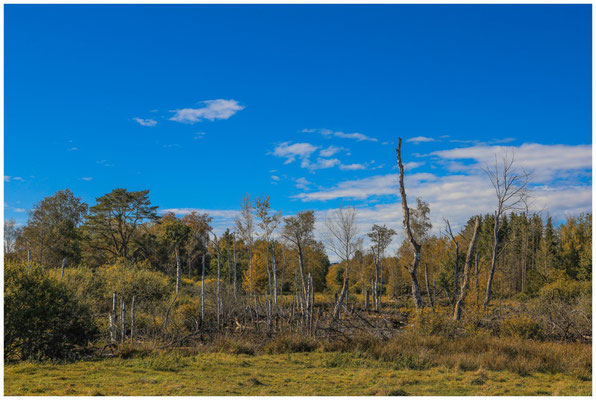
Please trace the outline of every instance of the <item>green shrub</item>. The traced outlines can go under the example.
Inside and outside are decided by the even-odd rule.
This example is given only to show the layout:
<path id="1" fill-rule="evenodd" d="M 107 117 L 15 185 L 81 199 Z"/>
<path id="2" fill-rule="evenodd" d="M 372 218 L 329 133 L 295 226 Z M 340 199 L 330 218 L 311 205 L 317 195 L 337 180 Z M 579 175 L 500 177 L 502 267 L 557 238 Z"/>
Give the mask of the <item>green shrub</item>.
<path id="1" fill-rule="evenodd" d="M 17 360 L 74 359 L 82 353 L 88 343 L 96 338 L 98 332 L 89 309 L 64 285 L 48 276 L 47 271 L 37 266 L 29 268 L 22 264 L 5 264 L 4 353 L 6 361 Z"/>
<path id="2" fill-rule="evenodd" d="M 521 316 L 517 317 L 511 317 L 502 321 L 500 327 L 501 336 L 517 337 L 525 339 L 532 339 L 537 340 L 542 337 L 542 332 L 540 323 L 525 316 Z"/>

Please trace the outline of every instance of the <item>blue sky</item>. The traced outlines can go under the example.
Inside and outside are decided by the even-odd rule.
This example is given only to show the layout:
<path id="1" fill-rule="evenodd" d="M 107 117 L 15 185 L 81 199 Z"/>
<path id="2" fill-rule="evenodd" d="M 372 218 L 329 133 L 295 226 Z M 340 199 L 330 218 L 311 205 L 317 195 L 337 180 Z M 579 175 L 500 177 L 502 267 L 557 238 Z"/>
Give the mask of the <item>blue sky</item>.
<path id="1" fill-rule="evenodd" d="M 273 207 L 288 215 L 309 208 L 324 213 L 342 203 L 358 207 L 363 232 L 376 222 L 400 226 L 395 183 L 395 145 L 399 136 L 404 137 L 404 156 L 408 164 L 409 197 L 421 196 L 430 203 L 436 229 L 444 216 L 461 225 L 471 213 L 491 211 L 494 202 L 480 167 L 498 152 L 514 149 L 520 166 L 534 171 L 534 210 L 559 216 L 591 210 L 591 5 L 536 5 L 524 6 L 383 5 L 167 6 L 155 5 L 5 5 L 5 217 L 24 223 L 31 205 L 58 190 L 69 188 L 89 203 L 114 188 L 149 189 L 152 203 L 181 214 L 193 209 L 207 210 L 216 217 L 218 226 L 229 226 L 244 194 L 270 195 Z"/>

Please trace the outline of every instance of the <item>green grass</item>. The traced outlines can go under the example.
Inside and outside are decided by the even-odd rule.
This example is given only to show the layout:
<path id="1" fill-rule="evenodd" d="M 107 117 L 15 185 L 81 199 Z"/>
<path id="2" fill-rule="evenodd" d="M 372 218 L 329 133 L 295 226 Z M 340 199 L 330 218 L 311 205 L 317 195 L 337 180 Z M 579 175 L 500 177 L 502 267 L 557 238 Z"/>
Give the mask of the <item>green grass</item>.
<path id="1" fill-rule="evenodd" d="M 4 395 L 591 395 L 591 381 L 571 374 L 534 373 L 521 375 L 510 371 L 495 371 L 479 369 L 470 372 L 460 368 L 435 367 L 423 370 L 410 370 L 392 362 L 375 360 L 352 353 L 318 352 L 251 356 L 243 354 L 206 353 L 189 356 L 166 354 L 141 358 L 78 362 L 69 364 L 23 363 L 4 366 Z"/>

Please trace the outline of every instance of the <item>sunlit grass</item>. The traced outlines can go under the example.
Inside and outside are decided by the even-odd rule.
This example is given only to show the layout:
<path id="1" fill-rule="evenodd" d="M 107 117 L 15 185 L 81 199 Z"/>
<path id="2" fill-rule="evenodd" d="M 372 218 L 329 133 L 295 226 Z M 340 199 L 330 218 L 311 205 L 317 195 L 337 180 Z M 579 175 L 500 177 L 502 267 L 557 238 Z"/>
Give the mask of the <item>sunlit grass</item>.
<path id="1" fill-rule="evenodd" d="M 316 351 L 307 353 L 249 355 L 214 353 L 184 356 L 173 353 L 124 360 L 118 358 L 99 361 L 86 361 L 69 364 L 25 363 L 5 366 L 5 395 L 591 395 L 591 381 L 571 374 L 534 373 L 521 375 L 514 372 L 479 369 L 468 371 L 459 367 L 437 367 L 421 370 L 412 370 L 391 362 L 377 360 L 352 353 L 325 352 Z"/>

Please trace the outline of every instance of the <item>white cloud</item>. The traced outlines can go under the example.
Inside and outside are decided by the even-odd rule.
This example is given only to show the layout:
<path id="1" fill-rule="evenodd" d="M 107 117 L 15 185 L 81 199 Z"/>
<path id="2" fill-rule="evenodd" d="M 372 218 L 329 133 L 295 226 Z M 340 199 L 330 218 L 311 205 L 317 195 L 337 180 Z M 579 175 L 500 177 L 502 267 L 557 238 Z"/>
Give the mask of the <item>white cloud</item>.
<path id="1" fill-rule="evenodd" d="M 310 186 L 312 183 L 305 178 L 303 177 L 302 177 L 295 180 L 296 184 L 296 188 L 302 189 L 305 190 L 309 190 Z"/>
<path id="2" fill-rule="evenodd" d="M 319 151 L 319 155 L 322 157 L 330 157 L 342 150 L 348 150 L 346 149 L 341 147 L 337 147 L 332 145 L 324 149 L 323 149 Z"/>
<path id="3" fill-rule="evenodd" d="M 158 210 L 161 215 L 171 212 L 179 216 L 189 215 L 193 212 L 200 214 L 208 214 L 208 216 L 212 217 L 212 226 L 218 235 L 224 232 L 228 228 L 233 228 L 235 223 L 234 219 L 241 213 L 237 210 L 223 209 L 213 209 L 191 208 L 170 208 Z"/>
<path id="4" fill-rule="evenodd" d="M 406 142 L 410 142 L 416 144 L 429 142 L 433 142 L 436 140 L 433 138 L 421 136 L 417 136 L 417 137 L 410 138 L 406 140 Z"/>
<path id="5" fill-rule="evenodd" d="M 205 119 L 212 121 L 219 119 L 225 120 L 229 118 L 245 107 L 238 104 L 236 100 L 217 99 L 215 100 L 208 100 L 200 102 L 206 106 L 198 108 L 189 108 L 174 110 L 175 114 L 170 120 L 178 122 L 193 124 L 202 120 Z"/>
<path id="6" fill-rule="evenodd" d="M 144 119 L 136 117 L 132 119 L 142 126 L 153 127 L 157 125 L 157 121 L 153 119 Z"/>
<path id="7" fill-rule="evenodd" d="M 307 160 L 319 147 L 313 145 L 309 143 L 298 143 L 290 144 L 290 142 L 285 142 L 276 146 L 271 154 L 278 157 L 285 158 L 284 164 L 289 164 L 295 161 L 297 158 L 303 160 Z"/>
<path id="8" fill-rule="evenodd" d="M 301 167 L 308 169 L 312 171 L 322 169 L 327 169 L 341 164 L 340 160 L 336 158 L 330 159 L 321 158 L 319 157 L 315 163 L 311 163 L 309 159 L 302 159 Z"/>
<path id="9" fill-rule="evenodd" d="M 106 160 L 100 160 L 96 162 L 98 164 L 107 167 L 112 167 L 115 165 L 110 162 Z"/>
<path id="10" fill-rule="evenodd" d="M 366 169 L 366 166 L 362 164 L 354 163 L 355 164 L 341 165 L 340 164 L 340 169 L 343 170 L 362 170 Z"/>
<path id="11" fill-rule="evenodd" d="M 324 136 L 327 137 L 333 136 L 341 138 L 352 139 L 359 141 L 367 141 L 378 142 L 378 139 L 370 137 L 361 133 L 356 132 L 352 133 L 346 133 L 339 131 L 334 131 L 327 129 L 303 129 L 302 132 L 307 133 L 319 133 Z"/>
<path id="12" fill-rule="evenodd" d="M 94 178 L 90 177 L 82 177 L 81 180 L 86 181 L 90 181 Z"/>
<path id="13" fill-rule="evenodd" d="M 409 162 L 405 164 L 404 163 L 404 168 L 406 171 L 414 169 L 419 167 L 425 164 L 424 162 Z"/>
<path id="14" fill-rule="evenodd" d="M 430 203 L 431 219 L 436 233 L 443 228 L 443 217 L 448 218 L 456 230 L 461 228 L 470 217 L 476 214 L 490 213 L 494 211 L 496 200 L 493 187 L 483 174 L 438 176 L 426 173 L 406 175 L 406 188 L 410 204 L 417 196 Z M 341 182 L 333 187 L 295 196 L 303 201 L 325 201 L 341 199 L 344 201 L 365 200 L 369 203 L 374 197 L 387 196 L 394 199 L 390 203 L 380 204 L 374 207 L 364 207 L 363 212 L 368 213 L 368 224 L 390 222 L 396 227 L 401 227 L 401 205 L 398 192 L 397 173 Z M 558 218 L 568 215 L 575 215 L 581 212 L 591 211 L 592 197 L 591 185 L 582 185 L 534 186 L 530 193 L 531 198 L 530 211 L 548 213 Z"/>
<path id="15" fill-rule="evenodd" d="M 4 181 L 6 182 L 17 181 L 24 182 L 24 179 L 22 177 L 10 176 L 4 176 Z"/>
<path id="16" fill-rule="evenodd" d="M 275 175 L 272 175 L 271 178 L 273 181 L 279 181 L 280 179 L 280 177 Z"/>
<path id="17" fill-rule="evenodd" d="M 471 168 L 477 168 L 494 165 L 495 159 L 495 154 L 500 158 L 504 154 L 514 154 L 515 166 L 532 172 L 532 181 L 536 183 L 544 183 L 556 178 L 569 178 L 577 174 L 578 170 L 592 169 L 592 145 L 547 145 L 532 143 L 527 143 L 520 146 L 498 146 L 478 145 L 469 147 L 438 151 L 430 153 L 444 160 L 454 161 L 459 160 L 474 160 L 476 164 L 471 166 L 456 162 L 448 167 L 452 171 L 467 171 Z"/>
<path id="18" fill-rule="evenodd" d="M 205 132 L 196 132 L 194 138 L 195 140 L 202 139 L 203 139 L 206 134 Z"/>

